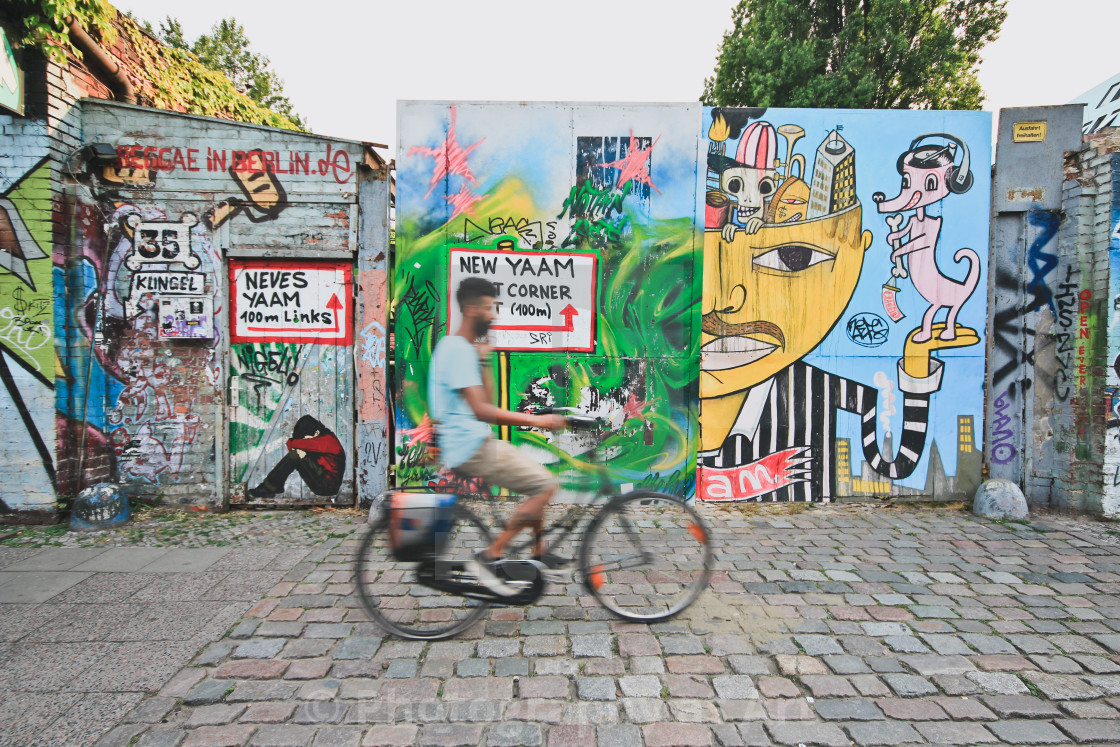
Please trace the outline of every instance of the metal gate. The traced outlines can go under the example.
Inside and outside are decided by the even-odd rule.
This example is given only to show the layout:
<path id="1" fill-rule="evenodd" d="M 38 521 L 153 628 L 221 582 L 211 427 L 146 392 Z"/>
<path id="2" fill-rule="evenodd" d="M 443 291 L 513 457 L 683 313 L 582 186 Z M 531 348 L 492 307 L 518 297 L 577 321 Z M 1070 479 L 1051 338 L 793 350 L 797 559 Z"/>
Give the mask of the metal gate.
<path id="1" fill-rule="evenodd" d="M 233 504 L 268 506 L 352 504 L 354 500 L 353 460 L 354 456 L 353 283 L 351 262 L 305 260 L 229 260 L 230 335 L 229 378 L 230 407 L 229 450 L 230 497 Z"/>

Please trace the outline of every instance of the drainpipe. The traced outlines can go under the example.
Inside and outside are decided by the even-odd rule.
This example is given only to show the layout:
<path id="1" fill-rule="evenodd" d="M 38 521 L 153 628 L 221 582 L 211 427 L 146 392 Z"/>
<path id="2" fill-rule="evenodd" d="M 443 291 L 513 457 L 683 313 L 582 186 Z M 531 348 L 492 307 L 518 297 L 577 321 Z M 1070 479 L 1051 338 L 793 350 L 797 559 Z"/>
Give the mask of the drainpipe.
<path id="1" fill-rule="evenodd" d="M 137 98 L 132 85 L 126 75 L 123 67 L 115 60 L 95 41 L 90 37 L 75 18 L 71 16 L 68 20 L 68 27 L 73 44 L 83 55 L 83 60 L 98 79 L 111 90 L 115 99 L 128 104 L 137 104 Z"/>

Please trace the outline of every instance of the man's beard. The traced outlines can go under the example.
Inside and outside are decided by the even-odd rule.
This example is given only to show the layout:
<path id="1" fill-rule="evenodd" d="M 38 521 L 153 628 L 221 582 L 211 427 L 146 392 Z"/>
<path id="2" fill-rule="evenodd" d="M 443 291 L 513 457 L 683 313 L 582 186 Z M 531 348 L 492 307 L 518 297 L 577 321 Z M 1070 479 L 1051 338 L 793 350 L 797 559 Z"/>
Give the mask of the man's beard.
<path id="1" fill-rule="evenodd" d="M 486 319 L 476 319 L 474 322 L 474 333 L 476 338 L 486 337 L 489 329 L 491 325 L 491 321 Z"/>

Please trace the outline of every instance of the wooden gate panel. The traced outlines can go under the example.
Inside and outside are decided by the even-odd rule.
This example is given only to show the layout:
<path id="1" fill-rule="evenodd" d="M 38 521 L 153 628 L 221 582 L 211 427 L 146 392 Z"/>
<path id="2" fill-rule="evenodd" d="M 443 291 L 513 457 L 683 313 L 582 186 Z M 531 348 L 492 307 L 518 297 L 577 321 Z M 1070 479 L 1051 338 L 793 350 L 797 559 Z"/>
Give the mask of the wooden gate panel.
<path id="1" fill-rule="evenodd" d="M 252 505 L 306 505 L 352 503 L 354 494 L 353 465 L 353 291 L 351 267 L 348 263 L 301 261 L 230 261 L 230 485 L 231 502 Z"/>

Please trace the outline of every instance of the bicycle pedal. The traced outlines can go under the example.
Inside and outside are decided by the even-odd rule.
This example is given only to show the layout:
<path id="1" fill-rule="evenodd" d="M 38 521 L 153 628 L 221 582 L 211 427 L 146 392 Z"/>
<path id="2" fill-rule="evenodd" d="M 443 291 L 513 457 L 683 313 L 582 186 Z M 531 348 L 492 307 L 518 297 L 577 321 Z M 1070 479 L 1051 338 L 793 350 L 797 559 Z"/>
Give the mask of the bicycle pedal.
<path id="1" fill-rule="evenodd" d="M 495 562 L 495 571 L 508 580 L 511 585 L 524 586 L 531 586 L 546 568 L 539 561 L 519 559 L 506 559 Z"/>

